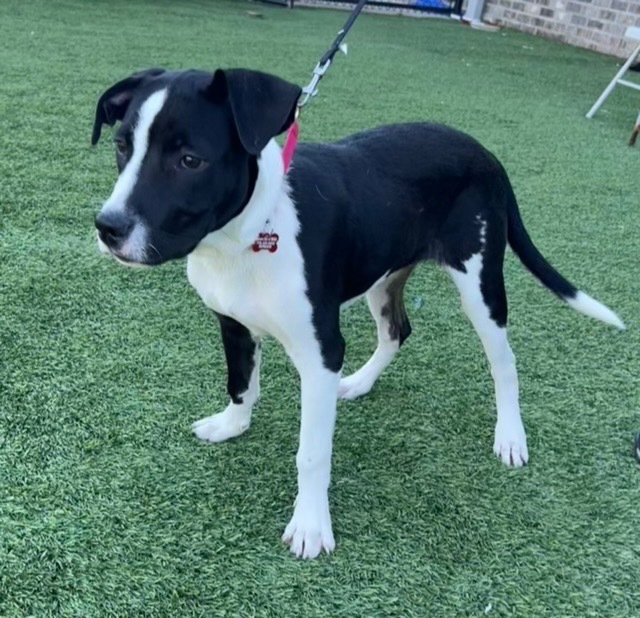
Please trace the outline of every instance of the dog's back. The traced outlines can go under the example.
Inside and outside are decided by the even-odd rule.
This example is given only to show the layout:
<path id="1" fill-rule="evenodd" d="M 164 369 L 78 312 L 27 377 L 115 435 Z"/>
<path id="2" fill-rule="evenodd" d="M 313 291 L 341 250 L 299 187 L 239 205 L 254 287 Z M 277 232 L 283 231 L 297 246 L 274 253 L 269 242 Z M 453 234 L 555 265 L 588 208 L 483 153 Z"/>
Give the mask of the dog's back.
<path id="1" fill-rule="evenodd" d="M 385 272 L 392 272 L 425 259 L 451 265 L 459 264 L 479 250 L 479 220 L 506 220 L 507 198 L 510 190 L 508 178 L 498 161 L 475 140 L 466 134 L 442 125 L 426 123 L 381 126 L 329 144 L 300 144 L 288 176 L 302 229 L 301 246 L 308 266 L 330 255 L 333 276 L 345 272 L 342 302 L 363 293 Z M 315 247 L 322 247 L 322 255 L 314 255 Z"/>

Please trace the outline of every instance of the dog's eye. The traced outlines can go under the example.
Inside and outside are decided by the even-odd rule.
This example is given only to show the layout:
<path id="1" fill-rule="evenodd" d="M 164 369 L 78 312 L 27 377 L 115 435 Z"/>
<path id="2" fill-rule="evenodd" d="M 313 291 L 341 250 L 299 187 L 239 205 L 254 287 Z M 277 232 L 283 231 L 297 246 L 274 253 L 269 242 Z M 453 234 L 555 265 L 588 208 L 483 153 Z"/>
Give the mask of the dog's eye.
<path id="1" fill-rule="evenodd" d="M 115 142 L 116 149 L 119 154 L 123 155 L 127 154 L 128 150 L 127 142 L 123 139 L 116 139 Z"/>
<path id="2" fill-rule="evenodd" d="M 196 170 L 200 168 L 204 163 L 204 161 L 196 156 L 187 154 L 182 157 L 180 161 L 180 165 L 184 168 L 191 170 Z"/>

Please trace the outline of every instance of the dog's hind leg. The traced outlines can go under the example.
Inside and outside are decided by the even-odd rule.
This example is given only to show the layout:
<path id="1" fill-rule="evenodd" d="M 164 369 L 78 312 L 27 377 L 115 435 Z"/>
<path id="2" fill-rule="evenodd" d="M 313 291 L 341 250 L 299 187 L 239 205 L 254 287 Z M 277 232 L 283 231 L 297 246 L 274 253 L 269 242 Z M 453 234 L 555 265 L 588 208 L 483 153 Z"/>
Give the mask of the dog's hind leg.
<path id="1" fill-rule="evenodd" d="M 518 379 L 514 356 L 508 342 L 506 326 L 507 316 L 507 303 L 502 269 L 504 246 L 498 252 L 494 246 L 493 251 L 487 252 L 486 244 L 481 251 L 455 267 L 446 267 L 460 293 L 463 308 L 479 336 L 490 364 L 495 387 L 497 414 L 497 421 L 495 431 L 494 452 L 505 464 L 517 467 L 527 463 L 528 455 L 525 432 L 521 419 L 519 404 Z"/>
<path id="2" fill-rule="evenodd" d="M 389 365 L 395 354 L 411 332 L 411 328 L 405 309 L 403 297 L 404 286 L 414 267 L 412 264 L 392 274 L 369 291 L 366 295 L 368 306 L 377 326 L 378 344 L 374 353 L 364 366 L 353 374 L 341 380 L 339 387 L 339 397 L 343 399 L 354 399 L 369 392 L 376 380 L 385 368 Z"/>

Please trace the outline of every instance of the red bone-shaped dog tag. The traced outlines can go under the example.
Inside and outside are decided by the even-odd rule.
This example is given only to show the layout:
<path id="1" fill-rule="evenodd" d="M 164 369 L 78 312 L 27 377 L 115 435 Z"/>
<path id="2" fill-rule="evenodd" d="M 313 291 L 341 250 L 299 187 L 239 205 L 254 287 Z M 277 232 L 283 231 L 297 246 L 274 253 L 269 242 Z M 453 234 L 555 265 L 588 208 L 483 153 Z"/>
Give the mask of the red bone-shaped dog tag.
<path id="1" fill-rule="evenodd" d="M 257 240 L 252 244 L 252 249 L 254 252 L 258 252 L 262 250 L 266 250 L 272 253 L 276 252 L 279 246 L 277 245 L 279 238 L 278 234 L 271 232 L 259 232 Z"/>

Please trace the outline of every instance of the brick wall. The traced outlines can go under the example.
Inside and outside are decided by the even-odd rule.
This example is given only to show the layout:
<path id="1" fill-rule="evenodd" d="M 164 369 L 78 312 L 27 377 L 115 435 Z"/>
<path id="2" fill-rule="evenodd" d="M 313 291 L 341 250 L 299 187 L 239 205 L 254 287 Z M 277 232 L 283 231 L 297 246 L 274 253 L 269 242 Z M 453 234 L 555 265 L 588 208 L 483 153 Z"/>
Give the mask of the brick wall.
<path id="1" fill-rule="evenodd" d="M 623 34 L 628 26 L 640 26 L 640 0 L 486 0 L 483 17 L 484 21 L 514 28 L 540 36 L 556 39 L 570 44 L 622 57 L 629 56 L 630 52 L 639 43 L 624 39 Z"/>

